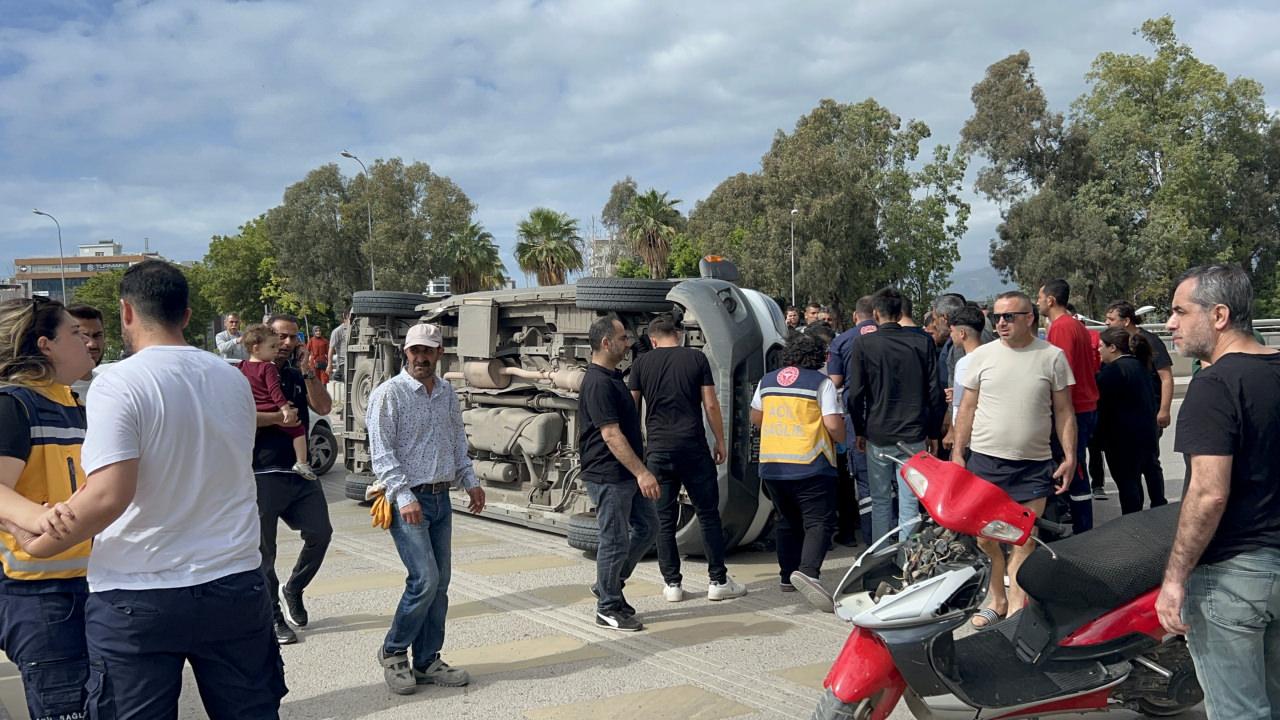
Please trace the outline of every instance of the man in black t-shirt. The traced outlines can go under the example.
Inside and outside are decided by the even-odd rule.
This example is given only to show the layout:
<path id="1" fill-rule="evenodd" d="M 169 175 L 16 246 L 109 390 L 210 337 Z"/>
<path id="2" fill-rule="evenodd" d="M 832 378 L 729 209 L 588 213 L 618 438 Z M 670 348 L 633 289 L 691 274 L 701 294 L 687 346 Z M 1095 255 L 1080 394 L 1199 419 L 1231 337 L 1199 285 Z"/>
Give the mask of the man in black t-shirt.
<path id="1" fill-rule="evenodd" d="M 282 422 L 282 412 L 257 412 L 258 429 L 253 450 L 253 467 L 257 484 L 263 566 L 272 599 L 276 639 L 282 645 L 297 642 L 296 632 L 289 626 L 304 627 L 309 619 L 302 600 L 302 592 L 319 571 L 332 536 L 332 528 L 324 495 L 319 482 L 304 479 L 292 471 L 295 457 L 290 436 L 277 426 Z M 279 315 L 270 318 L 268 325 L 280 341 L 276 363 L 279 368 L 282 392 L 298 410 L 301 426 L 309 428 L 309 410 L 326 416 L 331 410 L 331 399 L 324 385 L 317 377 L 308 355 L 298 339 L 298 322 L 290 316 Z M 300 534 L 303 545 L 289 579 L 281 585 L 275 569 L 277 531 L 280 519 Z"/>
<path id="2" fill-rule="evenodd" d="M 642 439 L 638 412 L 617 367 L 631 345 L 626 329 L 614 315 L 607 315 L 592 324 L 589 335 L 592 357 L 579 393 L 579 447 L 584 485 L 595 506 L 598 530 L 597 579 L 591 590 L 597 596 L 596 625 L 622 631 L 638 631 L 644 628 L 623 595 L 625 581 L 652 544 L 658 523 L 653 501 L 660 496 L 656 478 L 641 461 Z"/>
<path id="3" fill-rule="evenodd" d="M 1189 386 L 1178 420 L 1175 449 L 1190 456 L 1192 470 L 1156 609 L 1165 630 L 1186 635 L 1211 720 L 1280 717 L 1280 472 L 1271 449 L 1280 433 L 1280 353 L 1260 344 L 1251 336 L 1252 287 L 1246 273 L 1238 267 L 1214 266 L 1191 269 L 1178 283 L 1168 325 L 1179 353 L 1211 364 Z"/>
<path id="4" fill-rule="evenodd" d="M 1157 403 L 1157 427 L 1160 434 L 1171 424 L 1171 407 L 1174 386 L 1171 357 L 1163 341 L 1154 334 L 1138 326 L 1135 307 L 1127 301 L 1121 300 L 1112 303 L 1108 306 L 1105 317 L 1107 326 L 1122 328 L 1132 336 L 1142 336 L 1152 349 L 1152 371 L 1150 375 L 1154 396 Z M 1155 451 L 1142 463 L 1142 472 L 1152 507 L 1165 504 L 1164 479 L 1158 442 Z"/>
<path id="5" fill-rule="evenodd" d="M 679 498 L 682 484 L 695 509 L 702 534 L 709 575 L 708 599 L 715 601 L 744 596 L 747 588 L 729 578 L 725 564 L 725 541 L 719 511 L 719 492 L 717 466 L 727 458 L 722 415 L 709 362 L 702 352 L 682 346 L 673 319 L 659 316 L 648 324 L 648 337 L 654 349 L 637 357 L 631 368 L 629 386 L 636 405 L 644 404 L 648 446 L 644 463 L 660 482 L 661 494 L 658 503 L 659 530 L 657 543 L 659 564 L 665 581 L 664 598 L 672 603 L 684 599 L 676 533 L 680 512 Z M 709 451 L 702 418 L 704 410 L 715 441 L 714 450 Z"/>

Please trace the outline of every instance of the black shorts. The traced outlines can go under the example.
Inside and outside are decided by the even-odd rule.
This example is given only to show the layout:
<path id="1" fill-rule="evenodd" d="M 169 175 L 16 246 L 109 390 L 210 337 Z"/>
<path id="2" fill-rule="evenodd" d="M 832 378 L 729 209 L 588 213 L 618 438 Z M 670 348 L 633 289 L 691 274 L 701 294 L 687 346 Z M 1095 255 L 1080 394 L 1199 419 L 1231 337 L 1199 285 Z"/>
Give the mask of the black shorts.
<path id="1" fill-rule="evenodd" d="M 1053 473 L 1057 467 L 1053 460 L 1011 460 L 972 452 L 966 463 L 966 469 L 1002 489 L 1018 502 L 1023 503 L 1053 495 L 1054 491 Z"/>

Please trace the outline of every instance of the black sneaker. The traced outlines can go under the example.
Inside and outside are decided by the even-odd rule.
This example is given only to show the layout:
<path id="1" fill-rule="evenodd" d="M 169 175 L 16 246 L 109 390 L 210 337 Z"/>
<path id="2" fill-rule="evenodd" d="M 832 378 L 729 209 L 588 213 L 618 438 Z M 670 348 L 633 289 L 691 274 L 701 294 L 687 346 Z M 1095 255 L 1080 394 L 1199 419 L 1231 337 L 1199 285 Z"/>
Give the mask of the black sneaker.
<path id="1" fill-rule="evenodd" d="M 306 626 L 308 622 L 308 615 L 302 600 L 302 593 L 289 593 L 283 584 L 279 588 L 279 599 L 282 612 L 289 624 L 301 628 Z"/>
<path id="2" fill-rule="evenodd" d="M 636 632 L 644 629 L 643 624 L 636 620 L 634 616 L 626 614 L 620 611 L 596 611 L 596 624 L 605 628 L 627 632 Z"/>
<path id="3" fill-rule="evenodd" d="M 620 611 L 623 614 L 634 617 L 637 613 L 636 609 L 627 602 L 624 597 L 621 603 Z M 593 596 L 598 600 L 599 598 L 599 594 L 596 586 L 594 584 L 590 586 L 590 590 Z"/>
<path id="4" fill-rule="evenodd" d="M 276 639 L 279 645 L 286 645 L 298 643 L 297 635 L 285 620 L 281 616 L 274 619 L 274 630 Z"/>

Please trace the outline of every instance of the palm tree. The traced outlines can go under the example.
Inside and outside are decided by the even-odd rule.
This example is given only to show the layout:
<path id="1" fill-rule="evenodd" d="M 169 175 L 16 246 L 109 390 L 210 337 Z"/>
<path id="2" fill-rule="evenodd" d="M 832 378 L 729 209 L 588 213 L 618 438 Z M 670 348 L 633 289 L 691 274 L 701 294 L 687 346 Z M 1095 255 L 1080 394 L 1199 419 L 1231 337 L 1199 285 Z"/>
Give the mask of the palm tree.
<path id="1" fill-rule="evenodd" d="M 520 222 L 517 228 L 518 241 L 515 250 L 515 258 L 523 271 L 536 274 L 539 285 L 555 285 L 564 284 L 569 273 L 583 269 L 584 261 L 580 247 L 582 240 L 578 233 L 577 220 L 548 208 L 540 207 L 532 210 L 528 218 Z"/>
<path id="2" fill-rule="evenodd" d="M 651 189 L 643 194 L 636 196 L 624 214 L 625 233 L 634 251 L 648 267 L 651 279 L 661 279 L 667 276 L 667 261 L 671 251 L 671 243 L 677 234 L 677 226 L 681 217 L 675 206 L 680 200 L 667 198 L 668 193 Z"/>
<path id="3" fill-rule="evenodd" d="M 478 223 L 470 222 L 460 231 L 450 237 L 447 247 L 448 256 L 453 269 L 451 277 L 451 290 L 454 295 L 486 290 L 493 290 L 502 287 L 506 283 L 505 268 L 492 235 Z"/>

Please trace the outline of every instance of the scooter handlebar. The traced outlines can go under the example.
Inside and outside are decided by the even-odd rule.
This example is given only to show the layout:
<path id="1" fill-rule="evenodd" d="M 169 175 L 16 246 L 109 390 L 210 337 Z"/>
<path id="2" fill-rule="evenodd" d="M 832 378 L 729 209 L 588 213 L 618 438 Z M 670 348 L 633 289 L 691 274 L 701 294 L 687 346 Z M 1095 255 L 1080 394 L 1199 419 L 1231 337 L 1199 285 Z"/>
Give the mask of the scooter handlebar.
<path id="1" fill-rule="evenodd" d="M 1048 520 L 1042 517 L 1038 517 L 1035 522 L 1035 527 L 1042 530 L 1053 533 L 1061 537 L 1072 534 L 1070 526 Z"/>

